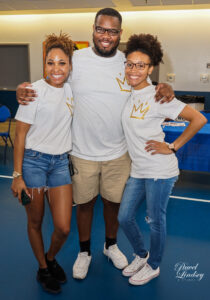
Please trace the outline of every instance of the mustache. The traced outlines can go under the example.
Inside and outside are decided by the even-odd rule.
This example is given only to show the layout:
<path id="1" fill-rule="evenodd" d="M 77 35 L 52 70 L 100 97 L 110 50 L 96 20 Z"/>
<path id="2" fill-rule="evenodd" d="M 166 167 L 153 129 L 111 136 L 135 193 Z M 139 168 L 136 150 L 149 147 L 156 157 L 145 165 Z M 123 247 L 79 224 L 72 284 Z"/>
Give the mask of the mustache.
<path id="1" fill-rule="evenodd" d="M 115 44 L 114 42 L 109 40 L 109 39 L 105 37 L 101 37 L 100 39 L 96 39 L 93 33 L 93 40 L 94 48 L 96 49 L 97 53 L 103 57 L 109 57 L 113 55 L 116 51 L 118 47 L 120 42 L 120 37 L 116 42 Z M 102 42 L 100 41 L 106 41 L 110 42 L 110 46 L 111 44 L 112 46 L 110 50 L 104 49 L 103 50 L 102 45 L 99 45 L 97 44 Z"/>
<path id="2" fill-rule="evenodd" d="M 107 42 L 112 43 L 114 42 L 109 40 L 111 39 L 107 38 L 102 38 L 104 39 L 99 39 L 99 42 Z"/>

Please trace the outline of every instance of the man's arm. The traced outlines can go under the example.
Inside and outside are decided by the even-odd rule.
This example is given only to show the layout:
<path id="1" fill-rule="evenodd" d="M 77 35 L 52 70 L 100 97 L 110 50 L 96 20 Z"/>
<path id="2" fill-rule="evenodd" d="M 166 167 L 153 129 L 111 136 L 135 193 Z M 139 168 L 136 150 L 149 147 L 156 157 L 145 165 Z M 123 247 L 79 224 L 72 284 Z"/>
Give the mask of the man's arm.
<path id="1" fill-rule="evenodd" d="M 31 87 L 32 87 L 31 83 L 27 82 L 24 82 L 17 86 L 16 93 L 16 98 L 19 104 L 26 105 L 30 104 L 28 103 L 35 100 L 34 98 L 37 97 L 35 90 L 32 89 Z"/>
<path id="2" fill-rule="evenodd" d="M 171 102 L 175 96 L 174 93 L 174 92 L 171 86 L 165 83 L 159 83 L 156 87 L 156 96 L 155 94 L 156 101 L 160 101 L 160 103 L 169 102 Z"/>

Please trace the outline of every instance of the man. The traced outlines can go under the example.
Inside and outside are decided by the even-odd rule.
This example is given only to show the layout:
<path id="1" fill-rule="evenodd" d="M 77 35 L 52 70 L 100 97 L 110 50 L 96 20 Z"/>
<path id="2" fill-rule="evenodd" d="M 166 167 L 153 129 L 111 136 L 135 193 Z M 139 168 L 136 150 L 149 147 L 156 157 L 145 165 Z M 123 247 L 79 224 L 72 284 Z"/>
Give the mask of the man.
<path id="1" fill-rule="evenodd" d="M 99 11 L 96 15 L 93 27 L 93 39 L 94 47 L 86 48 L 75 52 L 73 58 L 73 71 L 70 80 L 75 102 L 75 109 L 72 127 L 73 133 L 73 142 L 72 159 L 74 166 L 75 174 L 72 178 L 73 182 L 73 197 L 77 205 L 77 220 L 80 244 L 80 251 L 73 267 L 73 278 L 84 279 L 87 274 L 91 259 L 90 239 L 94 205 L 98 195 L 100 193 L 104 208 L 105 232 L 105 241 L 103 253 L 111 259 L 115 267 L 122 269 L 126 267 L 128 263 L 126 258 L 117 245 L 117 238 L 118 223 L 117 218 L 119 207 L 125 184 L 130 172 L 130 162 L 121 123 L 121 112 L 130 93 L 130 88 L 125 80 L 124 73 L 124 64 L 125 58 L 122 52 L 117 50 L 122 32 L 121 26 L 122 18 L 118 11 L 111 8 L 106 8 Z M 157 98 L 165 97 L 165 101 L 171 101 L 174 95 L 170 87 L 162 84 L 159 88 Z M 33 91 L 24 89 L 24 84 L 18 87 L 17 95 L 19 102 L 33 96 Z"/>

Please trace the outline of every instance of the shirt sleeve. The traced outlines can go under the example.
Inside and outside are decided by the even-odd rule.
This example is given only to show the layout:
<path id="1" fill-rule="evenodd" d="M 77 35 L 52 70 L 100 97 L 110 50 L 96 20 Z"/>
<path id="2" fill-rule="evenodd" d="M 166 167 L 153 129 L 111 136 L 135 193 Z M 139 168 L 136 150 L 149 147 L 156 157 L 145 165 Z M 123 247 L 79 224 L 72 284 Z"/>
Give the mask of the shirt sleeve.
<path id="1" fill-rule="evenodd" d="M 23 122 L 29 124 L 34 124 L 36 116 L 39 100 L 39 95 L 36 99 L 35 97 L 35 101 L 31 102 L 30 101 L 28 105 L 19 105 L 17 112 L 15 116 L 15 119 Z"/>
<path id="2" fill-rule="evenodd" d="M 165 118 L 171 118 L 169 119 L 175 120 L 179 115 L 182 111 L 186 105 L 186 104 L 180 101 L 175 98 L 170 102 L 168 103 L 162 103 L 164 104 L 157 103 L 160 105 L 158 106 L 160 115 Z"/>

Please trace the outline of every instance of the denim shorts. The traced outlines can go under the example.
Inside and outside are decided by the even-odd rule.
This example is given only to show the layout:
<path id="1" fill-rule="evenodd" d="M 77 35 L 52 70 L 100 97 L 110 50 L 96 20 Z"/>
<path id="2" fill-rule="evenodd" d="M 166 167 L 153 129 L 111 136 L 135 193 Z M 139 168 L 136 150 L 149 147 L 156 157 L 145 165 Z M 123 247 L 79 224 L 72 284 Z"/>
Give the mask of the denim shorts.
<path id="1" fill-rule="evenodd" d="M 66 153 L 59 155 L 53 155 L 40 152 L 29 149 L 25 149 L 22 168 L 23 178 L 28 188 L 54 187 L 70 184 L 72 183 L 69 171 L 68 154 Z"/>

